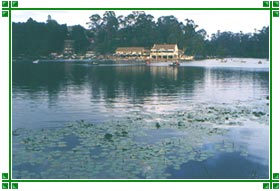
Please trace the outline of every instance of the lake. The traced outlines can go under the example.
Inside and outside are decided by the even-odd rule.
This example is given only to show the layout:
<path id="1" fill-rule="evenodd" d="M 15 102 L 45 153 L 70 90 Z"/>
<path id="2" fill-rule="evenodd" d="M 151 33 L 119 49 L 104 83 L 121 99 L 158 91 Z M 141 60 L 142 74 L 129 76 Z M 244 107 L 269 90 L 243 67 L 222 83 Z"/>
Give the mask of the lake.
<path id="1" fill-rule="evenodd" d="M 218 59 L 186 62 L 177 67 L 169 67 L 167 63 L 157 63 L 147 66 L 139 63 L 101 64 L 97 66 L 84 63 L 58 62 L 40 62 L 36 64 L 29 62 L 14 62 L 12 68 L 12 127 L 13 131 L 12 144 L 12 179 L 267 179 L 269 175 L 269 62 L 265 60 L 258 64 L 259 59 L 248 59 L 232 58 L 223 63 Z"/>

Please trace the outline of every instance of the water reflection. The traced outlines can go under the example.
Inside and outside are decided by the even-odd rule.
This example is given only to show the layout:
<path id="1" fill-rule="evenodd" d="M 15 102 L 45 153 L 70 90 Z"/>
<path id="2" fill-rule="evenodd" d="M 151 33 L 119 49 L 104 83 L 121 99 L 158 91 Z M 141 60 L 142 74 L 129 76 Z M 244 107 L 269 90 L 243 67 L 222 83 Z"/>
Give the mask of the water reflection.
<path id="1" fill-rule="evenodd" d="M 29 63 L 13 63 L 13 130 L 21 128 L 34 130 L 44 128 L 63 129 L 66 122 L 83 120 L 96 124 L 108 123 L 110 119 L 144 121 L 134 126 L 143 128 L 145 133 L 153 135 L 152 137 L 139 137 L 131 139 L 153 144 L 155 140 L 166 141 L 167 136 L 185 136 L 189 139 L 194 136 L 199 136 L 198 140 L 205 140 L 197 145 L 190 145 L 198 152 L 208 152 L 212 151 L 212 155 L 205 161 L 193 161 L 193 155 L 187 161 L 183 154 L 179 154 L 181 162 L 177 164 L 178 169 L 171 165 L 164 164 L 163 168 L 158 170 L 166 175 L 152 174 L 156 177 L 181 178 L 263 178 L 268 177 L 268 107 L 269 75 L 267 69 L 234 67 L 207 67 L 199 63 L 190 65 L 184 64 L 180 67 L 170 67 L 162 65 L 147 66 L 143 65 L 109 65 L 91 66 L 83 64 L 63 63 L 44 63 L 36 65 Z M 214 163 L 227 165 L 234 160 L 238 160 L 232 165 L 236 167 L 245 165 L 249 167 L 243 175 L 241 171 L 234 171 L 231 177 L 227 176 L 221 168 L 213 167 Z M 228 129 L 227 133 L 218 139 L 213 139 L 210 128 L 219 129 Z M 211 170 L 207 174 L 199 168 L 206 169 L 202 165 Z M 227 144 L 234 145 L 234 148 L 228 148 Z M 192 130 L 198 127 L 203 131 Z M 136 148 L 132 147 L 131 149 L 140 149 L 136 143 Z M 231 153 L 223 153 L 229 149 Z M 197 132 L 203 132 L 203 136 Z M 192 169 L 191 173 L 185 173 Z M 197 170 L 197 174 L 192 172 Z M 107 174 L 102 174 L 105 178 Z M 156 121 L 159 125 L 155 125 Z"/>
<path id="2" fill-rule="evenodd" d="M 264 71 L 251 71 L 239 69 L 240 70 L 231 70 L 207 68 L 204 72 L 205 77 L 203 82 L 196 82 L 197 85 L 194 91 L 194 96 L 196 96 L 196 100 L 200 99 L 200 100 L 220 103 L 222 102 L 227 103 L 231 103 L 235 101 L 242 101 L 258 99 L 263 98 L 268 95 L 268 86 L 269 88 L 268 79 L 268 72 Z"/>
<path id="3" fill-rule="evenodd" d="M 67 122 L 69 119 L 76 120 L 84 119 L 93 122 L 103 121 L 113 117 L 120 117 L 128 115 L 132 111 L 139 111 L 144 110 L 148 112 L 175 111 L 173 110 L 188 108 L 189 103 L 234 103 L 237 101 L 252 101 L 265 98 L 268 94 L 268 72 L 251 69 L 234 68 L 184 67 L 153 66 L 149 67 L 143 65 L 109 66 L 92 67 L 82 64 L 60 63 L 44 63 L 36 65 L 29 63 L 13 63 L 13 119 L 14 127 L 36 128 L 40 127 L 57 126 L 58 123 Z"/>

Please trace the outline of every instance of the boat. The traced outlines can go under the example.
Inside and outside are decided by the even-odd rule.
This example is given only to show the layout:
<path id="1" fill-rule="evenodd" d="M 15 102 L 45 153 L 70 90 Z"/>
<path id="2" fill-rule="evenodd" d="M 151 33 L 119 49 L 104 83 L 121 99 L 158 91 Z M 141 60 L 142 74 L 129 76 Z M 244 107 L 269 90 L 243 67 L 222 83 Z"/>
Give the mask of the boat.
<path id="1" fill-rule="evenodd" d="M 171 64 L 168 65 L 171 67 L 179 66 L 180 65 L 178 61 L 174 61 L 176 62 L 172 62 Z"/>
<path id="2" fill-rule="evenodd" d="M 93 65 L 99 65 L 99 63 L 95 62 L 91 62 L 88 64 Z"/>
<path id="3" fill-rule="evenodd" d="M 31 63 L 35 64 L 38 64 L 39 62 L 39 58 L 38 60 L 35 60 Z"/>

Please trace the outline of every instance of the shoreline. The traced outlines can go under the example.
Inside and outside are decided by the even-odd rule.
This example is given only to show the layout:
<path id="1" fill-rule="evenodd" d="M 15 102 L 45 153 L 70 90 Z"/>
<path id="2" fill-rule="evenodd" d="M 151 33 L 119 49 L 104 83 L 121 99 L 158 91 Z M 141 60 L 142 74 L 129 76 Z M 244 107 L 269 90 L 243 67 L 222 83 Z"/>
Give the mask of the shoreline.
<path id="1" fill-rule="evenodd" d="M 32 62 L 36 61 L 41 62 L 57 62 L 62 63 L 60 62 L 79 63 L 88 63 L 86 64 L 95 63 L 99 63 L 97 64 L 104 63 L 113 63 L 117 64 L 126 63 L 137 64 L 142 63 L 147 65 L 151 64 L 170 63 L 174 63 L 172 62 L 177 61 L 180 63 L 186 63 L 195 61 L 216 60 L 217 62 L 226 63 L 227 61 L 231 62 L 231 61 L 235 62 L 238 60 L 244 63 L 246 63 L 245 59 L 250 59 L 263 60 L 269 61 L 269 59 L 267 58 L 244 58 L 234 57 L 220 58 L 216 58 L 210 57 L 212 58 L 196 59 L 191 59 L 193 60 L 185 59 L 172 59 L 168 60 L 164 59 L 159 60 L 151 59 L 134 59 L 104 58 L 83 59 L 53 59 L 44 57 L 35 59 L 29 58 L 15 57 L 11 60 L 14 62 Z"/>

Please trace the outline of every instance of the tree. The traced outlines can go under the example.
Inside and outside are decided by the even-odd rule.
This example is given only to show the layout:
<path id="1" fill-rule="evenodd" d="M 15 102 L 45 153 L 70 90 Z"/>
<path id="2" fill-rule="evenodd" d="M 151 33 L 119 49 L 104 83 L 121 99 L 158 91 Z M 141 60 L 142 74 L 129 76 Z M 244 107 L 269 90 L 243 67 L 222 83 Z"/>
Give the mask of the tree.
<path id="1" fill-rule="evenodd" d="M 72 30 L 70 38 L 74 40 L 75 43 L 74 44 L 75 52 L 80 53 L 81 53 L 85 52 L 90 44 L 86 33 L 86 29 L 83 27 L 79 25 L 76 25 L 72 27 Z"/>
<path id="2" fill-rule="evenodd" d="M 47 55 L 52 52 L 62 52 L 65 38 L 69 38 L 75 41 L 75 48 L 76 52 L 81 53 L 85 52 L 90 44 L 90 48 L 101 54 L 110 54 L 114 52 L 117 47 L 132 46 L 139 46 L 149 48 L 156 43 L 178 44 L 179 49 L 183 49 L 184 53 L 188 55 L 196 55 L 202 57 L 209 56 L 217 56 L 224 57 L 228 56 L 245 57 L 257 57 L 268 58 L 269 54 L 269 27 L 264 27 L 260 30 L 256 30 L 252 33 L 244 34 L 241 30 L 238 34 L 228 31 L 223 32 L 219 31 L 209 37 L 204 29 L 199 29 L 199 27 L 192 19 L 186 19 L 185 23 L 181 22 L 174 16 L 165 16 L 159 17 L 156 22 L 153 16 L 142 11 L 134 11 L 126 16 L 116 16 L 115 11 L 106 11 L 102 16 L 95 14 L 91 15 L 88 23 L 89 29 L 86 29 L 79 25 L 73 26 L 71 34 L 67 36 L 68 33 L 66 25 L 60 25 L 52 19 L 48 19 L 47 23 L 39 23 L 30 18 L 26 23 L 13 23 L 13 55 L 18 55 L 22 54 L 33 57 L 43 55 Z"/>
<path id="3" fill-rule="evenodd" d="M 13 55 L 15 56 L 20 55 L 24 55 L 28 57 L 36 57 L 50 54 L 52 52 L 61 52 L 63 48 L 63 43 L 66 37 L 67 29 L 66 25 L 60 25 L 55 21 L 50 21 L 47 23 L 39 23 L 35 21 L 31 18 L 29 18 L 26 23 L 13 23 Z"/>
<path id="4" fill-rule="evenodd" d="M 183 34 L 182 27 L 181 29 L 182 23 L 179 23 L 176 17 L 172 16 L 163 16 L 159 18 L 158 17 L 157 26 L 159 28 L 157 28 L 159 36 L 158 43 L 162 43 L 179 44 L 179 48 L 180 47 L 182 46 Z"/>

